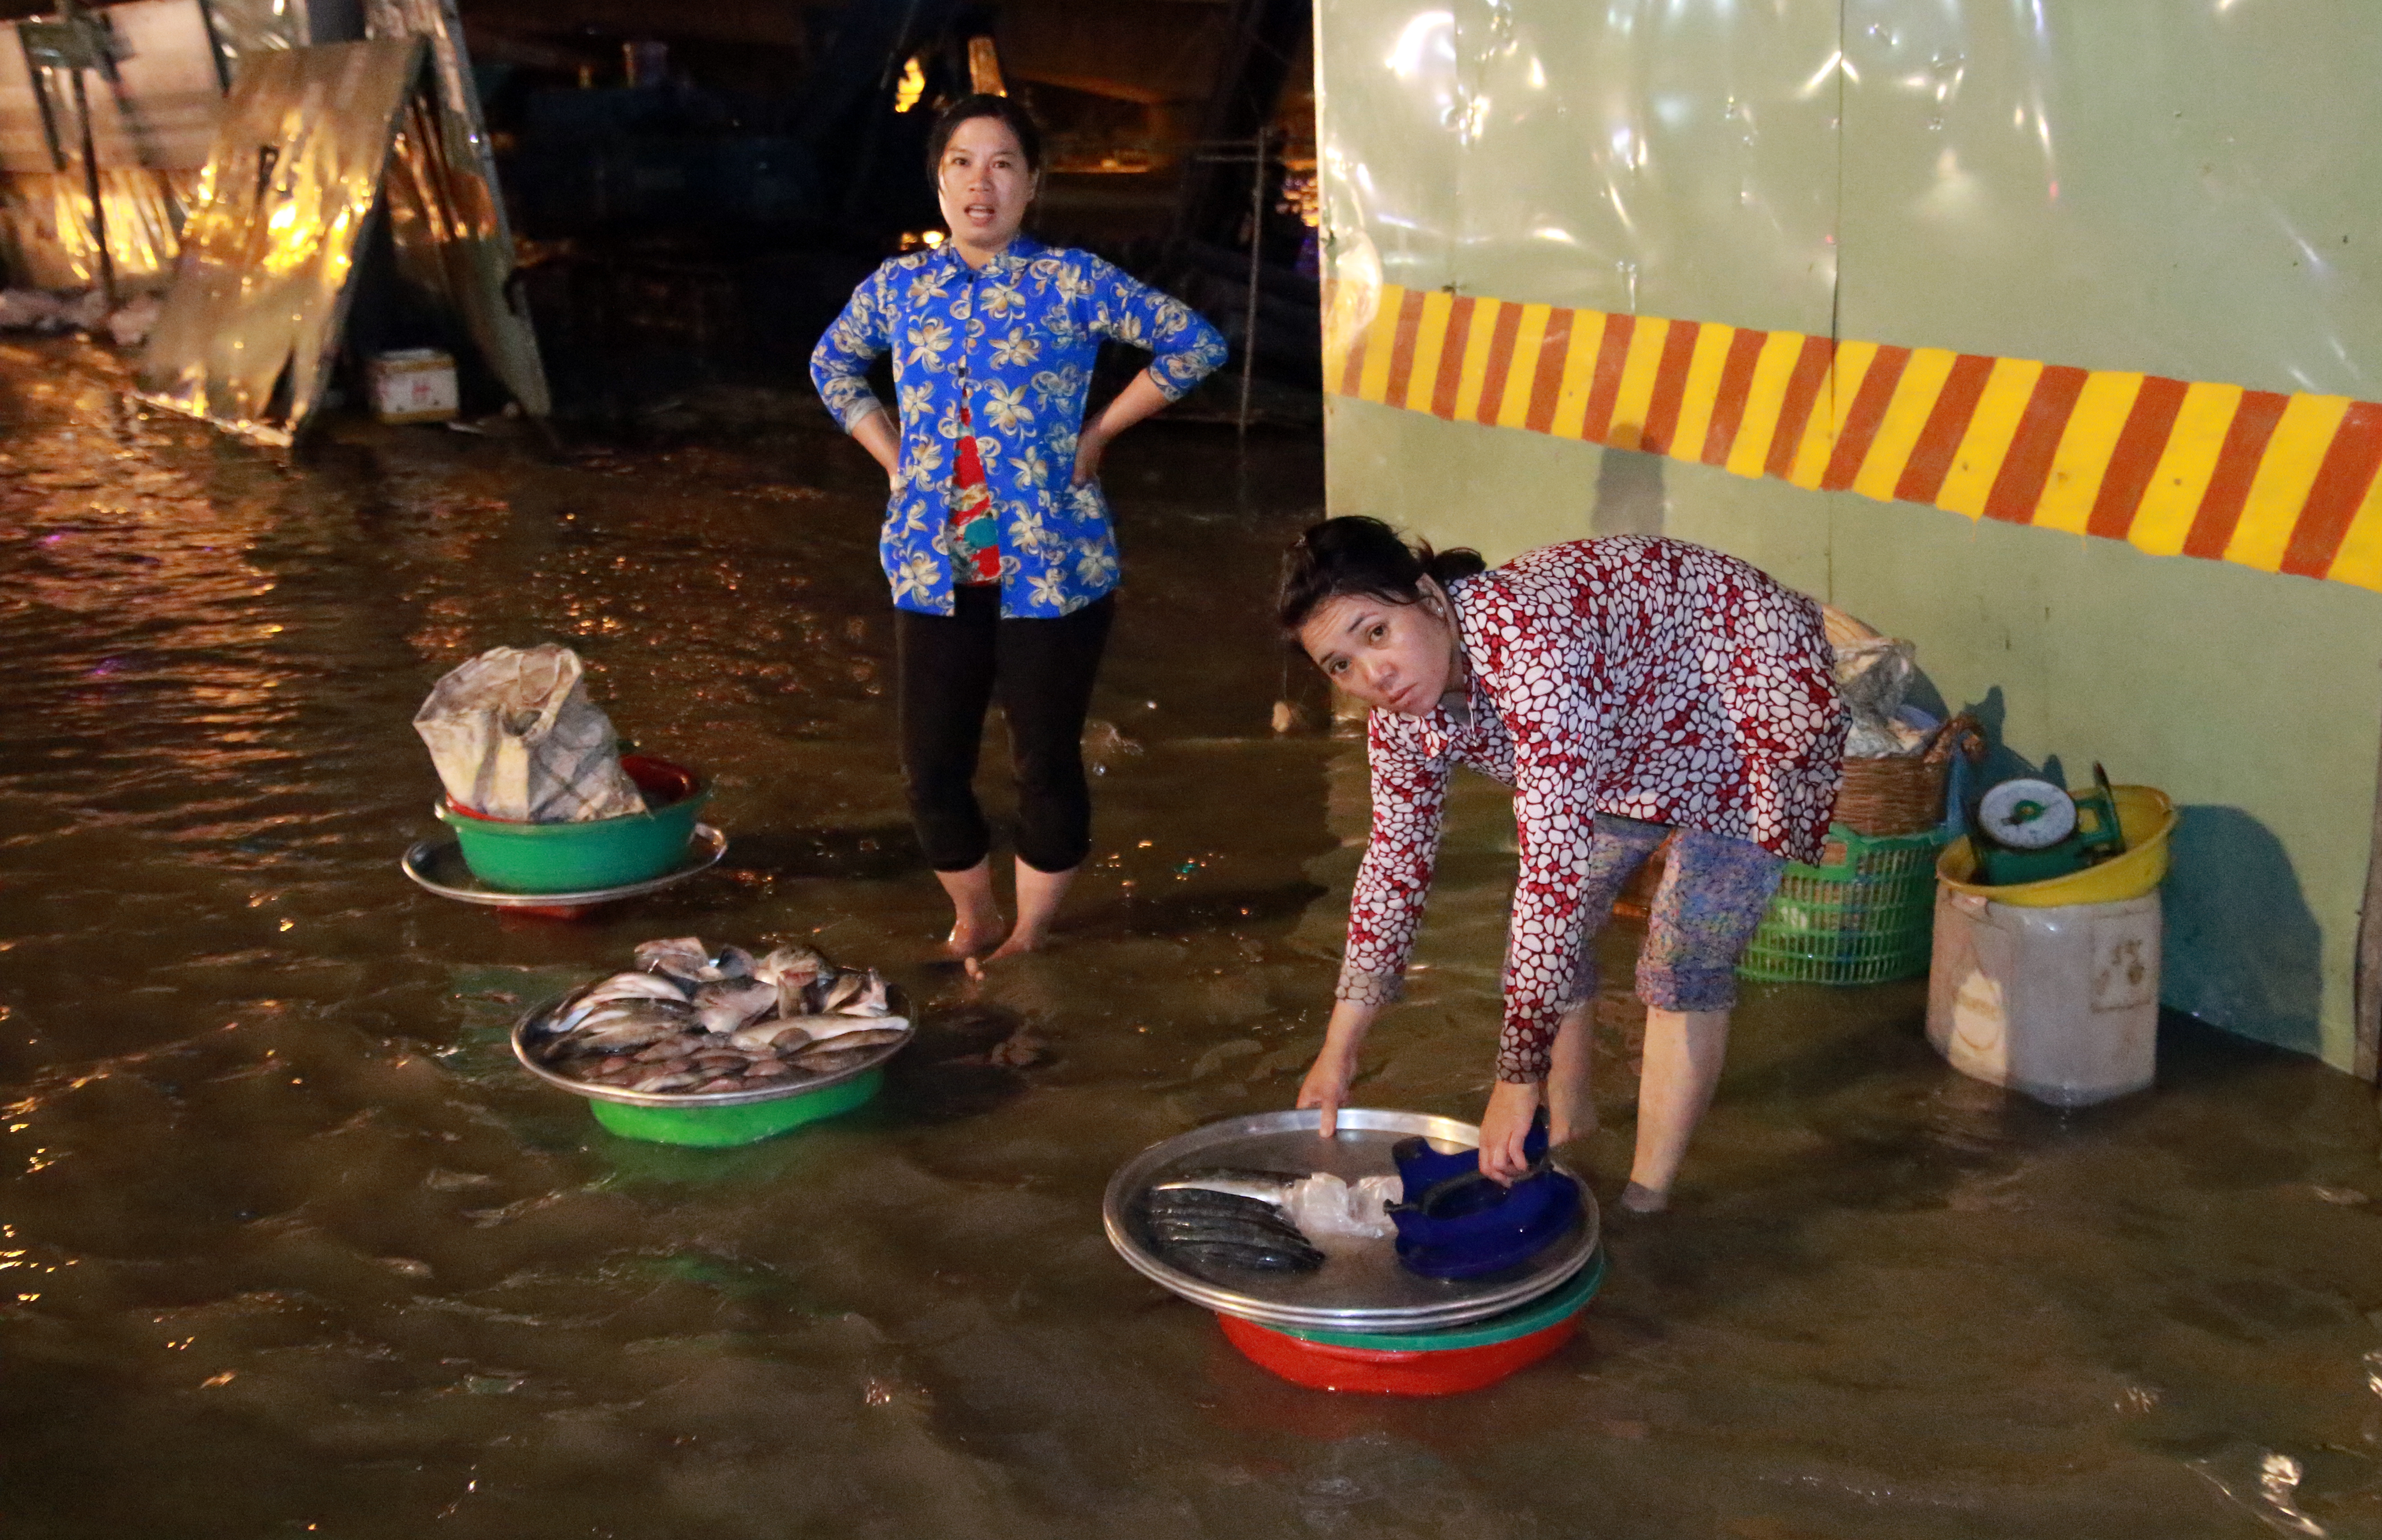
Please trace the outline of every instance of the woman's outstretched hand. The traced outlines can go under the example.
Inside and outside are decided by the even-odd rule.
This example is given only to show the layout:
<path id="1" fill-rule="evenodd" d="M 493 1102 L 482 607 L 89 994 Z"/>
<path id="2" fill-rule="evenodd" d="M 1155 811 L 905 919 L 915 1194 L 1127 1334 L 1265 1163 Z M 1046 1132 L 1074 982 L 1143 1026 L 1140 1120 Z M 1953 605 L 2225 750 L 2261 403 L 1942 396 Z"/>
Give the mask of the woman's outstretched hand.
<path id="1" fill-rule="evenodd" d="M 1327 1139 L 1335 1135 L 1337 1113 L 1345 1101 L 1357 1069 L 1362 1044 L 1380 1008 L 1341 999 L 1335 1003 L 1326 1029 L 1324 1043 L 1302 1083 L 1295 1106 L 1301 1108 L 1320 1108 L 1319 1134 Z"/>
<path id="2" fill-rule="evenodd" d="M 1481 1120 L 1479 1165 L 1482 1173 L 1508 1185 L 1524 1175 L 1529 1165 L 1523 1149 L 1541 1096 L 1539 1083 L 1500 1081 L 1494 1085 Z"/>
<path id="3" fill-rule="evenodd" d="M 1319 1135 L 1330 1139 L 1336 1131 L 1336 1114 L 1346 1098 L 1357 1067 L 1357 1056 L 1354 1047 L 1339 1048 L 1327 1040 L 1303 1082 L 1295 1104 L 1297 1108 L 1320 1107 Z"/>

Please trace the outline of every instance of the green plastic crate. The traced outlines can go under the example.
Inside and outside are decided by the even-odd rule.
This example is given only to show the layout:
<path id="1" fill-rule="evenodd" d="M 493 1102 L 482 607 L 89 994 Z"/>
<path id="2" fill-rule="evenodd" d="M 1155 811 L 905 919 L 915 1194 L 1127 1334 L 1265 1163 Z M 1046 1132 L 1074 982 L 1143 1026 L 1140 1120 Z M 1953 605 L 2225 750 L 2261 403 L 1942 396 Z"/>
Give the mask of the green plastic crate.
<path id="1" fill-rule="evenodd" d="M 1827 855 L 1844 854 L 1822 867 L 1789 862 L 1779 887 L 1738 966 L 1740 976 L 1762 981 L 1853 984 L 1875 983 L 1924 973 L 1930 963 L 1936 858 L 1945 841 L 1940 829 L 1893 837 L 1868 837 L 1839 825 L 1832 825 Z"/>

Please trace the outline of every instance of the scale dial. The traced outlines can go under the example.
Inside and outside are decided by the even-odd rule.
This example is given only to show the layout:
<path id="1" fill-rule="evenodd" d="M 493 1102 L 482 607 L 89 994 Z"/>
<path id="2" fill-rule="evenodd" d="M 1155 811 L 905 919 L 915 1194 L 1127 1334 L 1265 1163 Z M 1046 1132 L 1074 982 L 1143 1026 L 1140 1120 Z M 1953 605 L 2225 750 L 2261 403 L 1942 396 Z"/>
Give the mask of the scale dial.
<path id="1" fill-rule="evenodd" d="M 2021 778 L 2002 782 L 1987 792 L 1979 804 L 1979 821 L 1984 832 L 2001 845 L 2013 849 L 2036 850 L 2055 846 L 2073 833 L 2077 824 L 2076 803 L 2063 788 L 2042 779 Z"/>

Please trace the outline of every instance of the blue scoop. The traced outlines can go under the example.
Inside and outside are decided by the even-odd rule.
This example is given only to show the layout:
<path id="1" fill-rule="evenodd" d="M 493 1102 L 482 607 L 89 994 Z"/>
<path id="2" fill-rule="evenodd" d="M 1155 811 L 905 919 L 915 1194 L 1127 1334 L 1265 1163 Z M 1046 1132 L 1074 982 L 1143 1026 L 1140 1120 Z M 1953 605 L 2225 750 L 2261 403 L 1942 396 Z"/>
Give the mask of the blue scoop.
<path id="1" fill-rule="evenodd" d="M 1541 1111 L 1526 1139 L 1524 1153 L 1534 1172 L 1507 1188 L 1480 1172 L 1477 1150 L 1441 1154 L 1418 1137 L 1402 1141 L 1392 1151 L 1407 1199 L 1387 1209 L 1398 1231 L 1396 1248 L 1402 1265 L 1421 1276 L 1443 1278 L 1473 1277 L 1516 1266 L 1566 1234 L 1580 1207 L 1579 1187 L 1572 1178 L 1544 1166 L 1548 1143 L 1546 1115 Z"/>

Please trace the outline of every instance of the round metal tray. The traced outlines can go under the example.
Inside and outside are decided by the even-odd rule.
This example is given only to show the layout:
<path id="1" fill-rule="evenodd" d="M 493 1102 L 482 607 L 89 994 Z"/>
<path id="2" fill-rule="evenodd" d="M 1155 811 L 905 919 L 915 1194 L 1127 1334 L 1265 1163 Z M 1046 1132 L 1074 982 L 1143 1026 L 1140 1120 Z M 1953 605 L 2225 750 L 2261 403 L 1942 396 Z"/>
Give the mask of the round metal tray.
<path id="1" fill-rule="evenodd" d="M 907 998 L 896 989 L 888 997 L 906 1025 L 907 1034 L 900 1041 L 880 1045 L 844 1069 L 782 1087 L 698 1094 L 672 1092 L 638 1092 L 574 1081 L 538 1064 L 528 1045 L 528 1037 L 568 996 L 559 996 L 540 1003 L 517 1021 L 511 1033 L 511 1045 L 517 1058 L 529 1072 L 550 1084 L 586 1098 L 649 1107 L 696 1110 L 770 1102 L 810 1094 L 853 1080 L 878 1068 L 908 1046 L 916 1036 L 916 1021 L 909 1012 Z"/>
<path id="2" fill-rule="evenodd" d="M 1589 1262 L 1599 1241 L 1595 1200 L 1581 1183 L 1581 1216 L 1558 1242 L 1516 1268 L 1477 1278 L 1442 1281 L 1415 1275 L 1399 1265 L 1391 1238 L 1330 1254 L 1322 1267 L 1308 1274 L 1245 1273 L 1228 1285 L 1170 1265 L 1147 1243 L 1131 1214 L 1134 1202 L 1148 1186 L 1204 1167 L 1232 1166 L 1300 1172 L 1330 1171 L 1348 1180 L 1395 1172 L 1391 1148 L 1403 1138 L 1419 1134 L 1445 1151 L 1477 1147 L 1479 1129 L 1455 1119 L 1389 1110 L 1342 1108 L 1332 1141 L 1318 1138 L 1319 1113 L 1312 1109 L 1261 1114 L 1219 1122 L 1162 1142 L 1123 1165 L 1109 1182 L 1103 1203 L 1104 1228 L 1127 1264 L 1162 1287 L 1209 1309 L 1271 1326 L 1397 1334 L 1463 1325 L 1517 1308 L 1561 1286 Z"/>
<path id="3" fill-rule="evenodd" d="M 462 860 L 459 842 L 452 837 L 418 841 L 407 850 L 399 864 L 407 876 L 431 893 L 460 901 L 494 907 L 558 908 L 592 905 L 642 895 L 670 886 L 708 869 L 722 858 L 728 838 L 714 826 L 698 822 L 692 832 L 685 860 L 670 872 L 638 882 L 606 888 L 571 892 L 533 894 L 492 887 L 478 881 Z"/>

